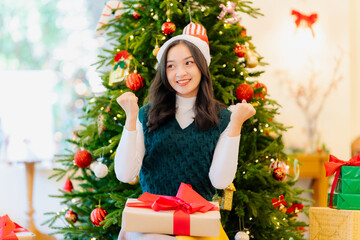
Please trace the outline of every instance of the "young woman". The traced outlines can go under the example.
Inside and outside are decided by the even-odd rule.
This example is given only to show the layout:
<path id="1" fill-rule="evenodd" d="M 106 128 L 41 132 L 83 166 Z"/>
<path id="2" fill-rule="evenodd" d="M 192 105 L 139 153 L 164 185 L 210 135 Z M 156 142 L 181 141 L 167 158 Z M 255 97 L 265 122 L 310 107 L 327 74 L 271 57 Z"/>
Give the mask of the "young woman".
<path id="1" fill-rule="evenodd" d="M 183 34 L 170 39 L 162 46 L 157 56 L 159 67 L 155 78 L 150 88 L 147 104 L 139 110 L 136 96 L 130 92 L 123 93 L 117 100 L 126 113 L 126 121 L 120 142 L 115 155 L 115 172 L 119 180 L 123 182 L 132 182 L 139 174 L 142 190 L 155 194 L 175 196 L 178 188 L 182 182 L 192 185 L 193 189 L 206 199 L 211 200 L 215 192 L 215 188 L 224 189 L 232 182 L 236 172 L 237 166 L 241 127 L 244 122 L 255 114 L 255 110 L 252 105 L 244 101 L 235 105 L 231 112 L 214 99 L 211 76 L 208 67 L 210 63 L 210 51 L 205 30 L 202 25 L 191 23 L 184 29 Z M 171 236 L 154 234 L 126 233 L 121 232 L 118 239 L 137 239 L 177 239 Z"/>

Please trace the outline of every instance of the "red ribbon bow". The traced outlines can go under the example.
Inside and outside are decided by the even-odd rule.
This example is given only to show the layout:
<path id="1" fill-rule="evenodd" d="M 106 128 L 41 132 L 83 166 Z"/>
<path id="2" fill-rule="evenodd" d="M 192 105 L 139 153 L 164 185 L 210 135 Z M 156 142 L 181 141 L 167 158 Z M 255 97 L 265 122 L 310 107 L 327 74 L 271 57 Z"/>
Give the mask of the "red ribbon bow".
<path id="1" fill-rule="evenodd" d="M 313 30 L 312 25 L 317 21 L 318 15 L 317 13 L 314 13 L 310 15 L 305 15 L 295 10 L 292 10 L 291 15 L 293 15 L 296 17 L 295 22 L 295 23 L 298 28 L 301 22 L 305 22 L 306 26 L 311 30 L 313 37 L 315 37 L 315 34 Z"/>
<path id="2" fill-rule="evenodd" d="M 3 240 L 16 240 L 18 239 L 15 233 L 20 232 L 26 232 L 28 231 L 12 221 L 11 220 L 7 215 L 4 216 L 0 217 L 0 239 Z"/>
<path id="3" fill-rule="evenodd" d="M 122 58 L 127 59 L 129 55 L 130 54 L 126 51 L 128 50 L 124 50 L 119 52 L 115 55 L 114 60 L 115 62 L 119 62 L 121 59 Z"/>
<path id="4" fill-rule="evenodd" d="M 157 195 L 146 192 L 137 199 L 142 202 L 132 203 L 127 203 L 127 207 L 135 207 L 150 208 L 155 211 L 168 210 L 175 210 L 173 218 L 173 235 L 183 235 L 190 236 L 190 214 L 197 212 L 201 212 L 204 213 L 209 211 L 218 210 L 216 206 L 212 204 L 205 199 L 195 191 L 192 189 L 191 185 L 181 183 L 177 193 L 176 197 L 170 196 Z"/>
<path id="5" fill-rule="evenodd" d="M 287 204 L 285 200 L 284 201 L 284 197 L 282 194 L 277 200 L 276 198 L 272 199 L 272 202 L 271 202 L 275 209 L 278 207 L 281 207 L 281 205 L 286 206 L 287 206 Z"/>
<path id="6" fill-rule="evenodd" d="M 331 209 L 333 206 L 333 195 L 335 188 L 337 182 L 340 174 L 341 167 L 344 166 L 360 166 L 360 154 L 353 156 L 349 161 L 344 161 L 339 159 L 332 155 L 329 156 L 329 162 L 324 163 L 326 171 L 326 177 L 328 177 L 332 175 L 336 172 L 333 183 L 332 184 L 330 195 L 329 206 Z"/>

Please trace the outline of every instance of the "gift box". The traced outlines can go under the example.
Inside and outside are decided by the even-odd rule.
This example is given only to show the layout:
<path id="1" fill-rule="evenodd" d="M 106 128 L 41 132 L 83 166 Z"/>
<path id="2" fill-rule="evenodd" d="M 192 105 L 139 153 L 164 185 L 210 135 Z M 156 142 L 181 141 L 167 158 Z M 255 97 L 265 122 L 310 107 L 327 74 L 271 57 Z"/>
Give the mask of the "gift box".
<path id="1" fill-rule="evenodd" d="M 339 193 L 354 194 L 360 194 L 360 178 L 356 179 L 353 179 L 339 178 L 336 184 L 335 191 L 335 193 Z"/>
<path id="2" fill-rule="evenodd" d="M 360 210 L 360 194 L 351 194 L 339 193 L 335 193 L 337 194 L 333 194 L 333 208 L 341 209 L 346 210 Z M 330 194 L 328 194 L 328 207 L 330 204 L 329 205 L 330 198 Z"/>
<path id="3" fill-rule="evenodd" d="M 342 166 L 341 169 L 341 173 L 340 175 L 342 179 L 360 179 L 360 167 L 358 166 Z"/>
<path id="4" fill-rule="evenodd" d="M 346 210 L 340 210 L 322 207 L 311 207 L 309 211 L 309 239 L 312 240 L 360 240 L 360 211 Z"/>
<path id="5" fill-rule="evenodd" d="M 328 177 L 335 174 L 335 176 L 331 188 L 328 206 L 330 207 L 334 207 L 334 193 L 337 187 L 339 193 L 336 207 L 339 209 L 359 209 L 359 204 L 356 202 L 360 200 L 356 195 L 343 192 L 352 192 L 357 191 L 357 182 L 348 179 L 356 180 L 360 180 L 360 153 L 350 159 L 349 161 L 344 161 L 339 159 L 332 155 L 329 156 L 329 162 L 324 163 L 326 171 L 326 176 Z"/>
<path id="6" fill-rule="evenodd" d="M 36 240 L 36 235 L 34 233 L 30 232 L 19 232 L 14 234 L 16 235 L 16 236 L 18 240 Z"/>
<path id="7" fill-rule="evenodd" d="M 0 239 L 3 240 L 17 240 L 15 239 L 22 240 L 35 240 L 36 238 L 35 234 L 32 233 L 13 222 L 11 220 L 7 215 L 4 216 L 0 217 Z"/>
<path id="8" fill-rule="evenodd" d="M 208 202 L 192 189 L 190 185 L 181 184 L 178 193 L 176 197 L 164 196 L 145 193 L 138 199 L 128 199 L 122 215 L 122 229 L 127 232 L 157 233 L 162 234 L 209 237 L 218 237 L 220 234 L 220 214 L 218 206 L 218 202 Z"/>
<path id="9" fill-rule="evenodd" d="M 337 199 L 338 195 L 339 194 L 335 193 L 333 195 L 333 208 L 337 208 Z M 327 205 L 329 208 L 330 196 L 332 194 L 328 193 Z"/>

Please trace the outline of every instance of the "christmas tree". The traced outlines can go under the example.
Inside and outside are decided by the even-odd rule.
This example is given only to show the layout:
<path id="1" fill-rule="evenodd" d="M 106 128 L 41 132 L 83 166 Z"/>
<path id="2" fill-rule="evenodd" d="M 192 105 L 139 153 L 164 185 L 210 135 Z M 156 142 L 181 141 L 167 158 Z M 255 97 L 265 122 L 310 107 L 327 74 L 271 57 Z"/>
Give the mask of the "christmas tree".
<path id="1" fill-rule="evenodd" d="M 62 168 L 56 168 L 52 177 L 59 181 L 64 181 L 64 187 L 58 196 L 66 207 L 58 212 L 48 213 L 51 217 L 46 223 L 67 239 L 117 239 L 121 226 L 122 214 L 127 198 L 137 198 L 142 192 L 141 187 L 136 181 L 130 184 L 119 182 L 114 174 L 114 158 L 116 149 L 120 139 L 125 121 L 125 114 L 116 101 L 117 97 L 128 91 L 133 91 L 139 99 L 139 106 L 145 104 L 149 86 L 155 75 L 157 62 L 155 57 L 160 46 L 171 37 L 182 33 L 182 29 L 191 22 L 200 23 L 207 29 L 212 58 L 210 67 L 216 99 L 229 106 L 245 99 L 255 107 L 256 115 L 244 123 L 242 131 L 237 173 L 232 186 L 218 192 L 214 199 L 218 198 L 222 206 L 221 220 L 228 237 L 232 240 L 239 231 L 236 239 L 303 239 L 302 230 L 306 223 L 296 221 L 296 217 L 303 208 L 301 194 L 303 190 L 294 188 L 295 179 L 288 175 L 288 166 L 293 161 L 285 154 L 281 136 L 286 128 L 274 119 L 278 113 L 278 103 L 270 99 L 265 84 L 255 81 L 263 72 L 256 69 L 257 65 L 264 65 L 262 58 L 251 42 L 252 37 L 247 35 L 246 30 L 239 20 L 241 15 L 247 14 L 255 18 L 261 15 L 259 9 L 252 7 L 252 3 L 248 1 L 225 2 L 212 0 L 196 1 L 176 0 L 154 1 L 109 1 L 104 8 L 97 32 L 105 37 L 109 43 L 109 48 L 103 49 L 97 64 L 103 83 L 107 90 L 103 94 L 91 97 L 84 109 L 83 122 L 83 129 L 78 131 L 73 139 L 68 141 L 77 148 L 60 157 L 58 162 L 62 164 Z"/>

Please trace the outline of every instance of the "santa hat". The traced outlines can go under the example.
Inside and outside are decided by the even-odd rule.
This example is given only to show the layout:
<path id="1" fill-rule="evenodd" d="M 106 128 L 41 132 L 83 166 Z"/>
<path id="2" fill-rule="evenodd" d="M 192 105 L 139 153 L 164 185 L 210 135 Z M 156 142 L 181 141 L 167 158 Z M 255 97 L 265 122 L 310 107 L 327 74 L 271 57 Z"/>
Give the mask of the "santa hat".
<path id="1" fill-rule="evenodd" d="M 173 37 L 164 43 L 161 47 L 157 55 L 157 61 L 160 62 L 162 57 L 162 56 L 169 45 L 173 42 L 177 40 L 185 40 L 190 42 L 196 46 L 201 52 L 205 58 L 208 66 L 210 65 L 211 58 L 210 57 L 210 51 L 209 44 L 206 32 L 206 29 L 201 24 L 193 23 L 192 22 L 186 26 L 183 30 L 183 34 Z"/>

